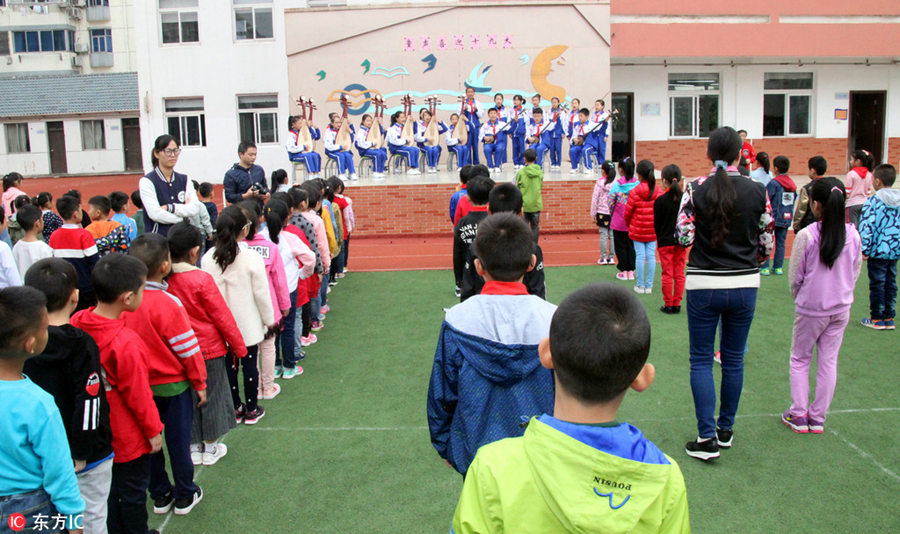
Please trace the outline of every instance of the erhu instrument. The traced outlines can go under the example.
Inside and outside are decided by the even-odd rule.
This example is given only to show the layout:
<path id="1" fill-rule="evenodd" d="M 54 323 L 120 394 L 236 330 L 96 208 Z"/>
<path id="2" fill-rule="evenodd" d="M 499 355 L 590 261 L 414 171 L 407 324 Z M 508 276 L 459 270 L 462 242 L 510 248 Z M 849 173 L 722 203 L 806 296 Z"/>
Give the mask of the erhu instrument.
<path id="1" fill-rule="evenodd" d="M 403 126 L 400 138 L 406 141 L 406 146 L 415 146 L 416 144 L 414 136 L 414 126 L 415 120 L 412 115 L 412 108 L 414 104 L 411 94 L 408 94 L 402 98 L 404 110 L 403 111 L 406 117 L 406 121 Z"/>
<path id="2" fill-rule="evenodd" d="M 383 99 L 381 95 L 377 95 L 371 99 L 375 108 L 373 118 L 373 122 L 367 134 L 366 139 L 367 142 L 372 143 L 372 148 L 377 149 L 382 147 L 384 143 L 384 137 L 382 133 L 381 128 L 385 106 Z"/>
<path id="3" fill-rule="evenodd" d="M 431 118 L 426 128 L 424 136 L 426 139 L 426 145 L 431 146 L 436 146 L 440 144 L 440 137 L 437 117 L 436 116 L 436 111 L 437 107 L 441 102 L 437 96 L 432 96 L 425 99 L 428 105 Z"/>
<path id="4" fill-rule="evenodd" d="M 460 96 L 459 100 L 461 104 L 461 108 L 458 121 L 452 132 L 452 137 L 458 139 L 460 145 L 466 145 L 468 141 L 468 133 L 467 120 L 463 113 L 465 108 L 466 98 L 465 96 Z"/>

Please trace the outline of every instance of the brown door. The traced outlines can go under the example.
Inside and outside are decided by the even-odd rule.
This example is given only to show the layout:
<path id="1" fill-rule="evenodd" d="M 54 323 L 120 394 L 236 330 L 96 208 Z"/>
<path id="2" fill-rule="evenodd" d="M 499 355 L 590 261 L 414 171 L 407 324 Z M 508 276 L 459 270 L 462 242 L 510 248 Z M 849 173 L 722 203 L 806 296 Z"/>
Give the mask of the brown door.
<path id="1" fill-rule="evenodd" d="M 143 166 L 142 161 L 140 130 L 139 122 L 139 118 L 122 118 L 122 129 L 125 164 L 125 170 L 129 171 L 138 170 L 142 170 Z"/>
<path id="2" fill-rule="evenodd" d="M 850 117 L 848 147 L 851 154 L 856 150 L 864 149 L 871 152 L 876 164 L 884 162 L 883 156 L 885 125 L 885 109 L 886 91 L 850 91 Z"/>
<path id="3" fill-rule="evenodd" d="M 46 123 L 47 129 L 50 159 L 50 166 L 51 174 L 67 174 L 66 144 L 63 123 L 60 121 Z"/>

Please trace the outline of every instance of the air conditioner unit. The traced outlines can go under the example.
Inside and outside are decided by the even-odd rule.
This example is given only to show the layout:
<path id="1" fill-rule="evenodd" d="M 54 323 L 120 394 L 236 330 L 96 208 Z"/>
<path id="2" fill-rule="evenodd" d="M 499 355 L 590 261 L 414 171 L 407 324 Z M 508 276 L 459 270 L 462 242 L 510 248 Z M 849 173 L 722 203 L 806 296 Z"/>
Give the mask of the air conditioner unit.
<path id="1" fill-rule="evenodd" d="M 81 68 L 83 65 L 83 58 L 79 56 L 76 56 L 72 57 L 72 64 L 73 68 Z"/>
<path id="2" fill-rule="evenodd" d="M 67 10 L 67 14 L 69 18 L 76 20 L 81 20 L 82 16 L 82 10 L 76 7 L 69 7 Z"/>
<path id="3" fill-rule="evenodd" d="M 84 43 L 77 42 L 74 46 L 75 52 L 81 54 L 88 53 L 90 50 L 88 45 Z"/>
<path id="4" fill-rule="evenodd" d="M 86 5 L 86 0 L 70 0 L 71 5 L 77 7 L 85 7 Z"/>

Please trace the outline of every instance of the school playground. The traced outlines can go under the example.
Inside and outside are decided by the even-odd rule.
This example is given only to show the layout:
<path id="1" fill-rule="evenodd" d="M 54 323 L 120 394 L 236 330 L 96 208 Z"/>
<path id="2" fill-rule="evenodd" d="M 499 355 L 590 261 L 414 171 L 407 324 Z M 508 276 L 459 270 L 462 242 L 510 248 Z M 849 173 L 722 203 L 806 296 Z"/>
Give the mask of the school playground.
<path id="1" fill-rule="evenodd" d="M 366 264 L 371 269 L 446 268 L 450 259 L 449 237 L 352 240 L 348 274 L 329 295 L 331 308 L 317 344 L 308 348 L 304 374 L 283 384 L 279 398 L 262 402 L 268 414 L 256 427 L 241 426 L 224 437 L 230 453 L 213 467 L 197 467 L 196 478 L 204 490 L 204 500 L 189 516 L 151 516 L 150 526 L 166 534 L 217 534 L 234 532 L 349 533 L 446 533 L 463 480 L 444 465 L 429 443 L 424 402 L 443 309 L 455 304 L 450 270 L 362 272 Z M 786 276 L 763 278 L 745 364 L 744 391 L 735 430 L 735 445 L 711 465 L 686 457 L 683 444 L 697 435 L 690 390 L 686 315 L 662 315 L 660 293 L 638 297 L 645 303 L 652 326 L 653 342 L 649 361 L 657 367 L 657 378 L 648 392 L 627 394 L 619 418 L 633 423 L 681 466 L 687 485 L 693 532 L 900 532 L 897 498 L 900 493 L 900 400 L 895 389 L 900 380 L 896 331 L 873 331 L 857 324 L 867 311 L 867 279 L 864 271 L 857 285 L 856 298 L 841 355 L 836 393 L 823 435 L 796 435 L 779 421 L 789 401 L 788 365 L 793 307 Z M 596 266 L 596 234 L 541 236 L 547 259 L 547 298 L 557 304 L 572 290 L 592 282 L 627 283 L 614 280 L 615 268 Z M 79 182 L 85 195 L 132 189 L 110 182 L 94 190 Z M 24 187 L 28 192 L 43 190 L 27 180 Z"/>

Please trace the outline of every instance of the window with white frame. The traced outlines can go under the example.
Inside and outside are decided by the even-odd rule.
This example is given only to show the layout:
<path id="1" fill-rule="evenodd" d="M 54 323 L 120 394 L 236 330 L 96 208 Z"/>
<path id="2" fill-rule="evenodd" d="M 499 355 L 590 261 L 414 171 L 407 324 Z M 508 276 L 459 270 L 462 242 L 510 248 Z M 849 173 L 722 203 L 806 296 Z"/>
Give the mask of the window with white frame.
<path id="1" fill-rule="evenodd" d="M 719 127 L 720 118 L 720 86 L 719 73 L 669 73 L 668 78 L 668 89 L 670 109 L 670 120 L 669 137 L 708 137 L 709 133 Z"/>
<path id="2" fill-rule="evenodd" d="M 30 143 L 28 127 L 28 123 L 11 123 L 5 125 L 6 148 L 8 153 L 25 153 L 30 152 Z"/>
<path id="3" fill-rule="evenodd" d="M 83 150 L 98 150 L 106 148 L 105 139 L 104 124 L 104 120 L 80 120 L 82 143 Z"/>
<path id="4" fill-rule="evenodd" d="M 102 52 L 111 53 L 113 52 L 112 44 L 111 29 L 107 28 L 90 30 L 91 38 L 91 51 L 94 53 L 98 53 Z"/>
<path id="5" fill-rule="evenodd" d="M 764 103 L 763 136 L 799 136 L 811 134 L 811 127 L 813 88 L 814 77 L 811 73 L 764 73 Z"/>
<path id="6" fill-rule="evenodd" d="M 107 6 L 108 8 L 109 4 L 109 0 L 88 0 L 87 4 L 91 7 Z"/>
<path id="7" fill-rule="evenodd" d="M 206 146 L 204 104 L 203 97 L 197 98 L 173 98 L 165 99 L 165 111 L 168 129 L 168 133 L 176 138 L 181 146 Z"/>
<path id="8" fill-rule="evenodd" d="M 253 141 L 257 143 L 278 143 L 277 114 L 278 101 L 277 94 L 267 94 L 265 95 L 254 95 L 238 96 L 239 132 L 241 141 Z"/>
<path id="9" fill-rule="evenodd" d="M 159 0 L 160 19 L 162 40 L 163 44 L 199 42 L 198 13 L 198 0 Z"/>
<path id="10" fill-rule="evenodd" d="M 56 30 L 52 30 L 29 31 L 12 31 L 14 51 L 18 53 L 43 52 L 54 52 L 72 50 L 74 46 L 74 32 L 61 29 Z"/>
<path id="11" fill-rule="evenodd" d="M 233 0 L 234 8 L 235 34 L 236 40 L 260 39 L 270 39 L 274 37 L 273 30 L 273 11 L 271 6 L 272 0 Z"/>

